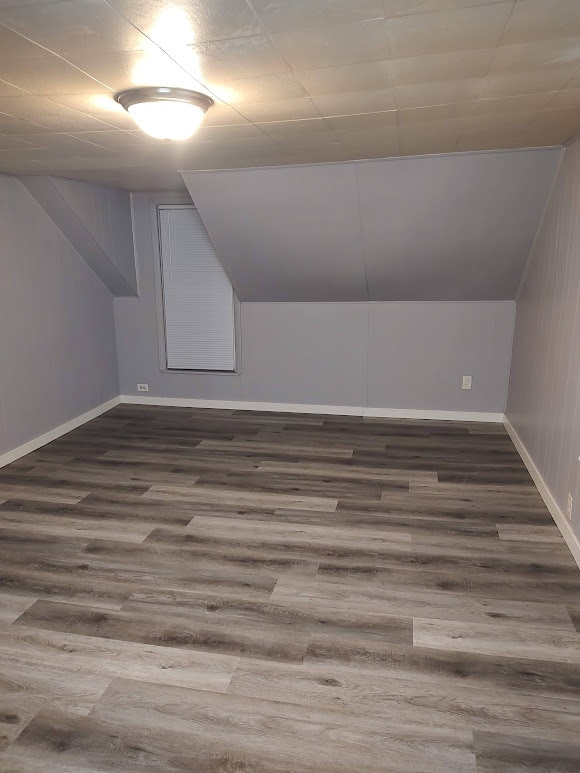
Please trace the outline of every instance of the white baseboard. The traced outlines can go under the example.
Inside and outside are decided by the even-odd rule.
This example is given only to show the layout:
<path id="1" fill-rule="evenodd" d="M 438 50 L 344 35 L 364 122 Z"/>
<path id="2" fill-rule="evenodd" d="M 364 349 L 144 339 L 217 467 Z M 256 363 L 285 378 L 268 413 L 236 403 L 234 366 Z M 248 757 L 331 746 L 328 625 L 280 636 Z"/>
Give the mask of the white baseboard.
<path id="1" fill-rule="evenodd" d="M 434 411 L 407 409 L 391 409 L 315 404 L 305 404 L 194 399 L 188 398 L 179 398 L 157 397 L 146 395 L 121 395 L 121 403 L 179 407 L 205 408 L 275 412 L 304 413 L 335 415 L 360 416 L 379 418 L 426 419 L 437 420 L 487 422 L 501 423 L 505 417 L 503 413 L 462 412 L 450 411 Z"/>
<path id="2" fill-rule="evenodd" d="M 66 422 L 36 438 L 10 451 L 0 455 L 0 467 L 3 467 L 32 452 L 104 413 L 122 402 L 120 397 L 116 397 L 91 410 Z"/>
<path id="3" fill-rule="evenodd" d="M 370 408 L 353 406 L 236 401 L 157 397 L 146 395 L 120 395 L 18 447 L 10 451 L 0 455 L 0 468 L 32 452 L 102 414 L 121 403 L 181 407 L 188 407 L 275 412 L 304 413 L 333 415 L 364 416 L 379 418 L 397 418 L 487 422 L 501 422 L 504 418 L 503 414 L 492 413 L 438 411 L 422 411 L 418 410 Z"/>
<path id="4" fill-rule="evenodd" d="M 367 417 L 386 418 L 417 419 L 452 421 L 477 422 L 502 423 L 504 418 L 504 413 L 478 412 L 430 410 L 398 409 L 368 408 L 362 408 L 362 415 Z"/>
<path id="5" fill-rule="evenodd" d="M 536 486 L 546 506 L 568 546 L 576 563 L 580 566 L 580 540 L 574 532 L 570 523 L 556 501 L 539 470 L 515 429 L 507 417 L 503 420 L 505 427 Z"/>

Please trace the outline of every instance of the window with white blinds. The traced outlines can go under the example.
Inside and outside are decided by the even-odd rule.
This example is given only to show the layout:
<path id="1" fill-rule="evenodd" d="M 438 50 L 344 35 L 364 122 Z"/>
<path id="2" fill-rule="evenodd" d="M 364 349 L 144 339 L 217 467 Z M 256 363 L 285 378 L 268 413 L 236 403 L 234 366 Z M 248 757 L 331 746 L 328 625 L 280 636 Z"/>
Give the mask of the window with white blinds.
<path id="1" fill-rule="evenodd" d="M 161 269 L 167 369 L 187 370 L 235 371 L 234 297 L 232 287 L 223 269 L 201 218 L 194 206 L 158 207 L 159 222 Z"/>

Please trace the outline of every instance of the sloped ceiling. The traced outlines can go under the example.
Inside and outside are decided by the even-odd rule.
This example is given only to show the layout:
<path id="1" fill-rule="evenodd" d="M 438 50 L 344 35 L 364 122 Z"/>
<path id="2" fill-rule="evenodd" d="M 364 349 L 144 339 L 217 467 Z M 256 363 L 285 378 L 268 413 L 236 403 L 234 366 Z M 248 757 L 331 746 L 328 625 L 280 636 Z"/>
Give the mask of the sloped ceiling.
<path id="1" fill-rule="evenodd" d="M 131 218 L 130 197 L 126 191 L 60 178 L 39 176 L 22 178 L 21 181 L 55 223 L 76 250 L 114 295 L 119 296 L 137 295 L 137 282 Z"/>
<path id="2" fill-rule="evenodd" d="M 206 172 L 183 172 L 183 177 L 240 300 L 245 301 L 322 301 L 505 300 L 514 299 L 561 153 L 558 149 L 444 155 L 345 163 Z"/>

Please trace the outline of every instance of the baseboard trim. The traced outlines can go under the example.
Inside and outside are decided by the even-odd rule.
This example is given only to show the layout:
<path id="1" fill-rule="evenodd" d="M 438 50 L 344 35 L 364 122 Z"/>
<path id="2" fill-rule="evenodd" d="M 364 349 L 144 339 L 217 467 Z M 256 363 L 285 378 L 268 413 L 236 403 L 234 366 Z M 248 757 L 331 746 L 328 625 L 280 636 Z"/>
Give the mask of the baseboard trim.
<path id="1" fill-rule="evenodd" d="M 38 437 L 10 451 L 0 455 L 0 467 L 3 467 L 32 452 L 80 426 L 106 412 L 117 405 L 121 402 L 120 395 L 60 425 Z"/>
<path id="2" fill-rule="evenodd" d="M 504 413 L 481 412 L 426 410 L 401 409 L 363 408 L 363 416 L 383 418 L 420 419 L 432 420 L 455 421 L 497 423 L 502 423 L 504 418 Z"/>
<path id="3" fill-rule="evenodd" d="M 580 540 L 575 534 L 568 520 L 556 501 L 534 461 L 517 432 L 507 417 L 504 420 L 504 425 L 538 490 L 546 506 L 569 548 L 574 559 L 580 568 Z"/>
<path id="4" fill-rule="evenodd" d="M 459 421 L 489 422 L 500 423 L 504 420 L 504 413 L 436 411 L 405 409 L 391 409 L 315 404 L 305 404 L 195 399 L 187 398 L 179 398 L 157 397 L 146 395 L 121 395 L 121 403 L 178 407 L 204 408 L 274 412 L 305 413 L 333 415 L 361 416 L 379 418 L 424 419 Z"/>

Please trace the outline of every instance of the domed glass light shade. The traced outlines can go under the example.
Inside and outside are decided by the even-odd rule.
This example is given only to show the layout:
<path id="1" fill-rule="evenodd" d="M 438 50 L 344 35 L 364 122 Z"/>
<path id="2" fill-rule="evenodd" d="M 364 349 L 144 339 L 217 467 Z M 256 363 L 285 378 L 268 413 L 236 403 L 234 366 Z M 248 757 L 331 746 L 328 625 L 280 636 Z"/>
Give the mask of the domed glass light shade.
<path id="1" fill-rule="evenodd" d="M 185 140 L 191 137 L 199 127 L 207 110 L 215 103 L 212 98 L 202 93 L 180 88 L 162 87 L 147 87 L 127 90 L 115 95 L 115 100 L 125 108 L 144 132 L 157 139 Z"/>

